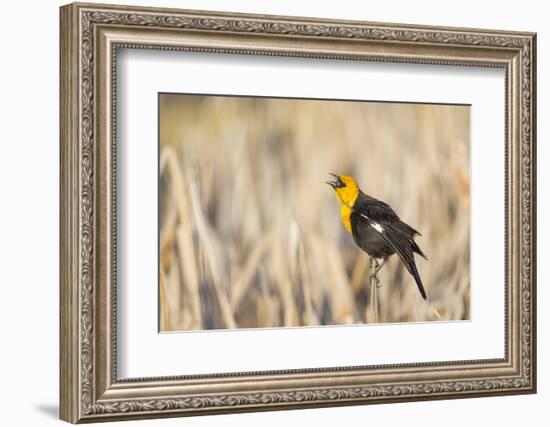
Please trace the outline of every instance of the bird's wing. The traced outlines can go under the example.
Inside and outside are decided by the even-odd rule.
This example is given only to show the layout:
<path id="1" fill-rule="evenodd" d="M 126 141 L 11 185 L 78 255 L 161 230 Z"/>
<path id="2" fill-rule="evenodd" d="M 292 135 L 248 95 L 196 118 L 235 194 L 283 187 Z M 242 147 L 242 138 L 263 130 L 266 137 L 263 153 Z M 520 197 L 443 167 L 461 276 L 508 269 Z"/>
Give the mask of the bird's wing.
<path id="1" fill-rule="evenodd" d="M 381 201 L 371 197 L 367 196 L 368 198 L 363 201 L 359 206 L 354 205 L 354 210 L 358 211 L 366 215 L 370 219 L 379 223 L 386 222 L 392 222 L 399 221 L 399 217 L 391 207 L 387 204 Z"/>
<path id="2" fill-rule="evenodd" d="M 416 245 L 411 237 L 399 230 L 397 223 L 393 221 L 381 219 L 376 220 L 372 218 L 366 213 L 360 213 L 358 216 L 358 224 L 359 228 L 372 227 L 393 249 L 398 255 L 408 270 L 412 275 L 412 267 L 415 263 L 414 258 L 414 250 Z"/>
<path id="3" fill-rule="evenodd" d="M 426 258 L 414 241 L 412 236 L 409 236 L 400 229 L 400 221 L 394 222 L 376 222 L 365 213 L 359 213 L 359 228 L 372 227 L 393 249 L 398 255 L 408 271 L 414 278 L 423 299 L 427 299 L 426 293 L 422 281 L 418 272 L 414 258 L 414 252 L 418 253 Z"/>
<path id="4" fill-rule="evenodd" d="M 371 220 L 381 224 L 386 223 L 394 224 L 398 230 L 412 237 L 421 235 L 417 230 L 400 220 L 399 216 L 395 212 L 388 204 L 377 199 L 368 196 L 368 199 L 358 207 L 358 211 L 368 216 Z"/>

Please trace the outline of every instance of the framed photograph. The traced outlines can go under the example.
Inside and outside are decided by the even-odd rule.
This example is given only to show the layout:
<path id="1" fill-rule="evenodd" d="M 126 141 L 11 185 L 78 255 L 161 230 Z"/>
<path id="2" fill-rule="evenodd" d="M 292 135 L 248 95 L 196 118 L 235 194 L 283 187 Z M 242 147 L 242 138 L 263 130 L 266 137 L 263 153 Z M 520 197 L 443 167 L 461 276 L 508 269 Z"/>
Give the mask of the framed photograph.
<path id="1" fill-rule="evenodd" d="M 61 418 L 71 423 L 526 393 L 536 392 L 536 131 L 535 126 L 536 38 L 534 33 L 435 27 L 73 3 L 61 8 L 61 122 L 60 351 Z"/>

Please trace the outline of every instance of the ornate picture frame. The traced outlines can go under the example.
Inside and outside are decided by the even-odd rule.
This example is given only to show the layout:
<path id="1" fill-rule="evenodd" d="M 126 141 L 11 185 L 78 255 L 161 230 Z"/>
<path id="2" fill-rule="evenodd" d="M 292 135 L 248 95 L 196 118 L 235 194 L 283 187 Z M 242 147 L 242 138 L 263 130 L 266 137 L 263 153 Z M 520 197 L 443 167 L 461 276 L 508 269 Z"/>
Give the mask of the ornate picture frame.
<path id="1" fill-rule="evenodd" d="M 536 392 L 536 47 L 536 34 L 529 33 L 328 20 L 75 3 L 61 7 L 60 120 L 61 153 L 60 250 L 60 418 L 72 423 L 342 405 L 347 405 L 529 393 Z M 117 256 L 116 213 L 116 66 L 118 48 L 171 50 L 364 61 L 383 61 L 416 64 L 436 64 L 503 68 L 506 74 L 505 167 L 505 357 L 500 359 L 310 369 L 129 379 L 117 379 L 116 290 Z"/>

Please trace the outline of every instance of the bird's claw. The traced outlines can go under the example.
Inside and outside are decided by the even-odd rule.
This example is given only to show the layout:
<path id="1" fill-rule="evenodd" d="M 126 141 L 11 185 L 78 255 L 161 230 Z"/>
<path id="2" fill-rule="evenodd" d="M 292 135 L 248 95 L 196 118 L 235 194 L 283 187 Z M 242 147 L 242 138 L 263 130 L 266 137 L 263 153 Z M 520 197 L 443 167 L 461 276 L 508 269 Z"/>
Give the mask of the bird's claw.
<path id="1" fill-rule="evenodd" d="M 379 288 L 383 285 L 380 284 L 380 280 L 377 276 L 378 273 L 384 265 L 385 264 L 385 260 L 381 263 L 379 263 L 377 259 L 372 257 L 370 259 L 370 263 L 371 271 L 373 268 L 373 263 L 374 265 L 374 272 L 370 275 L 369 280 L 372 283 L 378 288 Z"/>
<path id="2" fill-rule="evenodd" d="M 377 287 L 378 287 L 382 286 L 378 284 L 380 284 L 380 280 L 377 276 L 377 272 L 374 273 L 369 276 L 369 281 L 374 282 Z"/>

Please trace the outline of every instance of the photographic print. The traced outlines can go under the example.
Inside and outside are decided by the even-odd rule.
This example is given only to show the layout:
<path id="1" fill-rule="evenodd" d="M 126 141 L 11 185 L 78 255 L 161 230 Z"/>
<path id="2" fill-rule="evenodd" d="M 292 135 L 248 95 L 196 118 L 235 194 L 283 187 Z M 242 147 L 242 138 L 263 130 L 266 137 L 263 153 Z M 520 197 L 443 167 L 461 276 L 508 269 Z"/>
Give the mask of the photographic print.
<path id="1" fill-rule="evenodd" d="M 160 93 L 159 98 L 159 319 L 161 332 L 245 328 L 267 328 L 405 322 L 470 320 L 470 106 L 431 104 Z"/>

